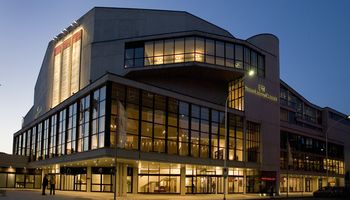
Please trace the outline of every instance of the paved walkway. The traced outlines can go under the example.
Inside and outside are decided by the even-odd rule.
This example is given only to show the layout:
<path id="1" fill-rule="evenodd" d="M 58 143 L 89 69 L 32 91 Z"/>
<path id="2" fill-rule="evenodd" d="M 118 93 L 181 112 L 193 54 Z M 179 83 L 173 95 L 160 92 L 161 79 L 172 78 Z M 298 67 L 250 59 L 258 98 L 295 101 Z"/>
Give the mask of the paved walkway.
<path id="1" fill-rule="evenodd" d="M 0 194 L 0 200 L 113 200 L 113 193 L 99 193 L 93 192 L 89 193 L 85 192 L 59 191 L 56 191 L 56 195 L 51 197 L 48 193 L 46 196 L 42 196 L 40 190 L 19 190 L 7 189 L 5 197 Z M 200 200 L 223 200 L 223 195 L 206 194 L 190 195 L 183 196 L 175 195 L 167 195 L 161 194 L 157 195 L 139 194 L 133 195 L 131 194 L 126 197 L 117 197 L 118 200 L 181 200 L 195 199 Z M 227 200 L 249 199 L 268 199 L 268 197 L 261 197 L 257 194 L 232 194 L 227 196 Z M 295 194 L 289 196 L 296 197 L 311 197 L 311 193 L 305 194 Z M 281 197 L 284 198 L 283 194 Z"/>

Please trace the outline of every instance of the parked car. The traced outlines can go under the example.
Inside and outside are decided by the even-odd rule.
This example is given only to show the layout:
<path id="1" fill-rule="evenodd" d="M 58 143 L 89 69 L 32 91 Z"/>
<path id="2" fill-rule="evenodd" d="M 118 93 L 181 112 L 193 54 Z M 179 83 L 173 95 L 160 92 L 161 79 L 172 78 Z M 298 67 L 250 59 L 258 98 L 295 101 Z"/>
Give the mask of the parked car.
<path id="1" fill-rule="evenodd" d="M 316 197 L 340 197 L 344 198 L 346 197 L 350 197 L 350 191 L 343 187 L 334 187 L 326 186 L 328 187 L 323 187 L 318 190 L 314 192 L 313 191 L 313 196 Z"/>

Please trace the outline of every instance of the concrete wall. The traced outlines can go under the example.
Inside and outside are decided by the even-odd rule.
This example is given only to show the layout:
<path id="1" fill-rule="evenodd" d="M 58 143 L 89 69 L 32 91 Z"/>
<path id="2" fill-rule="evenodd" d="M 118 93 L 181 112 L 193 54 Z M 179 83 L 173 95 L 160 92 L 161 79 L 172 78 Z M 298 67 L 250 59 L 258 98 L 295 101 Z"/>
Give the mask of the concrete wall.
<path id="1" fill-rule="evenodd" d="M 124 43 L 120 39 L 133 38 L 144 36 L 195 30 L 221 35 L 227 37 L 233 37 L 229 32 L 186 12 L 178 11 L 145 10 L 139 9 L 103 8 L 94 8 L 77 20 L 79 27 L 83 29 L 81 62 L 80 77 L 80 89 L 85 87 L 102 76 L 108 71 L 120 75 L 124 74 Z M 35 87 L 34 96 L 34 103 L 32 108 L 27 114 L 24 120 L 23 126 L 25 126 L 38 117 L 50 110 L 51 106 L 53 79 L 53 52 L 56 42 L 51 40 L 48 45 Z"/>
<path id="2" fill-rule="evenodd" d="M 93 81 L 102 76 L 106 73 L 106 71 L 121 75 L 125 74 L 124 65 L 124 40 L 127 39 L 156 35 L 175 33 L 179 33 L 187 31 L 201 31 L 232 38 L 234 37 L 229 32 L 193 15 L 186 12 L 132 9 L 104 8 L 95 8 L 95 17 L 94 36 L 91 53 L 91 75 L 90 79 Z"/>
<path id="3" fill-rule="evenodd" d="M 247 41 L 265 50 L 266 72 L 266 78 L 250 77 L 246 77 L 245 81 L 247 87 L 258 90 L 259 84 L 265 86 L 265 92 L 272 96 L 277 97 L 277 101 L 273 101 L 269 99 L 251 93 L 245 92 L 245 108 L 246 120 L 256 122 L 261 124 L 261 154 L 262 164 L 261 169 L 268 171 L 279 171 L 279 162 L 280 152 L 279 148 L 280 144 L 280 125 L 279 123 L 280 119 L 279 92 L 280 88 L 279 77 L 279 41 L 275 36 L 268 34 L 261 35 L 255 36 Z"/>
<path id="4" fill-rule="evenodd" d="M 48 111 L 52 108 L 52 98 L 53 76 L 54 49 L 56 45 L 57 41 L 50 41 L 48 45 L 38 77 L 35 85 L 34 94 L 34 102 L 33 106 L 29 112 L 25 115 L 23 126 L 25 126 Z M 79 25 L 77 28 L 83 28 L 82 43 L 81 59 L 80 80 L 80 89 L 86 87 L 90 82 L 90 66 L 91 42 L 93 38 L 93 31 L 94 22 L 93 17 L 94 13 L 93 9 L 77 21 Z"/>

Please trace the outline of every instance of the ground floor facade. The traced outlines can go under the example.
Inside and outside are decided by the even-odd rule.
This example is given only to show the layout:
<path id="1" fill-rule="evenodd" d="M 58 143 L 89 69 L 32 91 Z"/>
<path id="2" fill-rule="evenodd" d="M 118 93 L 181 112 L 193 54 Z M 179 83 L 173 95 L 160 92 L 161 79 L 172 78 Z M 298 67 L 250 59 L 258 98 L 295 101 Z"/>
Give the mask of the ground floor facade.
<path id="1" fill-rule="evenodd" d="M 15 188 L 40 188 L 44 174 L 55 178 L 55 189 L 65 191 L 102 192 L 117 192 L 120 197 L 129 194 L 177 194 L 181 195 L 200 194 L 242 194 L 312 192 L 322 186 L 326 186 L 326 171 L 319 170 L 317 175 L 313 174 L 314 169 L 326 169 L 321 163 L 322 158 L 305 162 L 298 161 L 314 158 L 309 155 L 295 157 L 295 166 L 309 166 L 307 167 L 295 167 L 288 173 L 280 166 L 288 160 L 288 156 L 281 156 L 281 163 L 276 162 L 283 148 L 282 155 L 289 155 L 285 146 L 279 147 L 280 141 L 270 139 L 274 136 L 265 133 L 273 132 L 279 133 L 279 124 L 270 124 L 247 116 L 243 112 L 232 109 L 225 113 L 225 107 L 184 95 L 114 76 L 106 76 L 80 92 L 33 122 L 14 135 L 13 155 L 29 158 L 24 164 L 28 169 L 21 167 L 10 170 L 7 168 L 0 171 L 0 187 Z M 333 168 L 328 167 L 330 171 L 337 168 L 336 174 L 345 166 L 338 160 Z M 334 179 L 334 185 L 340 185 L 344 183 L 342 175 Z M 299 177 L 298 173 L 293 170 L 309 169 L 303 177 Z M 228 168 L 224 170 L 225 160 Z M 289 138 L 295 135 L 289 134 Z"/>
<path id="2" fill-rule="evenodd" d="M 115 168 L 115 159 L 111 157 L 103 157 L 99 158 L 54 164 L 44 165 L 40 167 L 31 169 L 18 169 L 12 168 L 12 171 L 8 169 L 2 168 L 0 175 L 0 188 L 17 188 L 40 189 L 42 180 L 45 175 L 50 179 L 54 177 L 56 190 L 66 191 L 97 192 L 113 193 L 116 189 L 118 196 L 125 196 L 128 194 L 175 194 L 180 195 L 203 194 L 224 194 L 226 185 L 226 194 L 264 194 L 269 195 L 272 189 L 275 194 L 309 193 L 327 185 L 327 180 L 326 176 L 302 175 L 294 173 L 277 172 L 269 171 L 262 171 L 257 168 L 233 167 L 229 167 L 227 178 L 224 178 L 223 166 L 215 166 L 195 165 L 137 160 L 131 160 L 119 159 Z M 340 177 L 329 177 L 328 182 L 333 186 L 344 186 L 344 178 Z M 279 191 L 275 189 L 277 184 L 279 184 Z"/>

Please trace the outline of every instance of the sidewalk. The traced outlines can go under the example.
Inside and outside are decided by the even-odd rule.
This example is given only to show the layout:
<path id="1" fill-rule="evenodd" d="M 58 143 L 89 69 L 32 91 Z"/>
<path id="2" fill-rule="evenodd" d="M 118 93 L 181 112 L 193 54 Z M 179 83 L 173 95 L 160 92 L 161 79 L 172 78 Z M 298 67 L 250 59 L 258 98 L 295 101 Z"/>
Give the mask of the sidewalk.
<path id="1" fill-rule="evenodd" d="M 0 200 L 62 200 L 113 200 L 113 193 L 100 193 L 94 192 L 86 193 L 88 192 L 56 191 L 56 196 L 50 196 L 48 192 L 46 196 L 42 196 L 40 190 L 31 190 L 7 189 L 6 196 L 2 197 L 0 193 Z M 152 194 L 131 194 L 126 197 L 117 197 L 118 200 L 186 200 L 190 199 L 205 200 L 223 200 L 223 194 L 214 195 L 216 194 L 203 194 L 180 196 L 180 195 Z M 269 197 L 262 197 L 257 194 L 231 194 L 226 196 L 228 200 L 249 199 L 269 199 Z M 289 197 L 301 197 L 301 194 L 292 194 L 294 195 L 289 195 Z M 311 193 L 304 194 L 303 193 L 303 197 L 311 197 Z M 276 197 L 275 199 L 285 198 L 285 195 L 281 195 L 280 197 Z"/>

